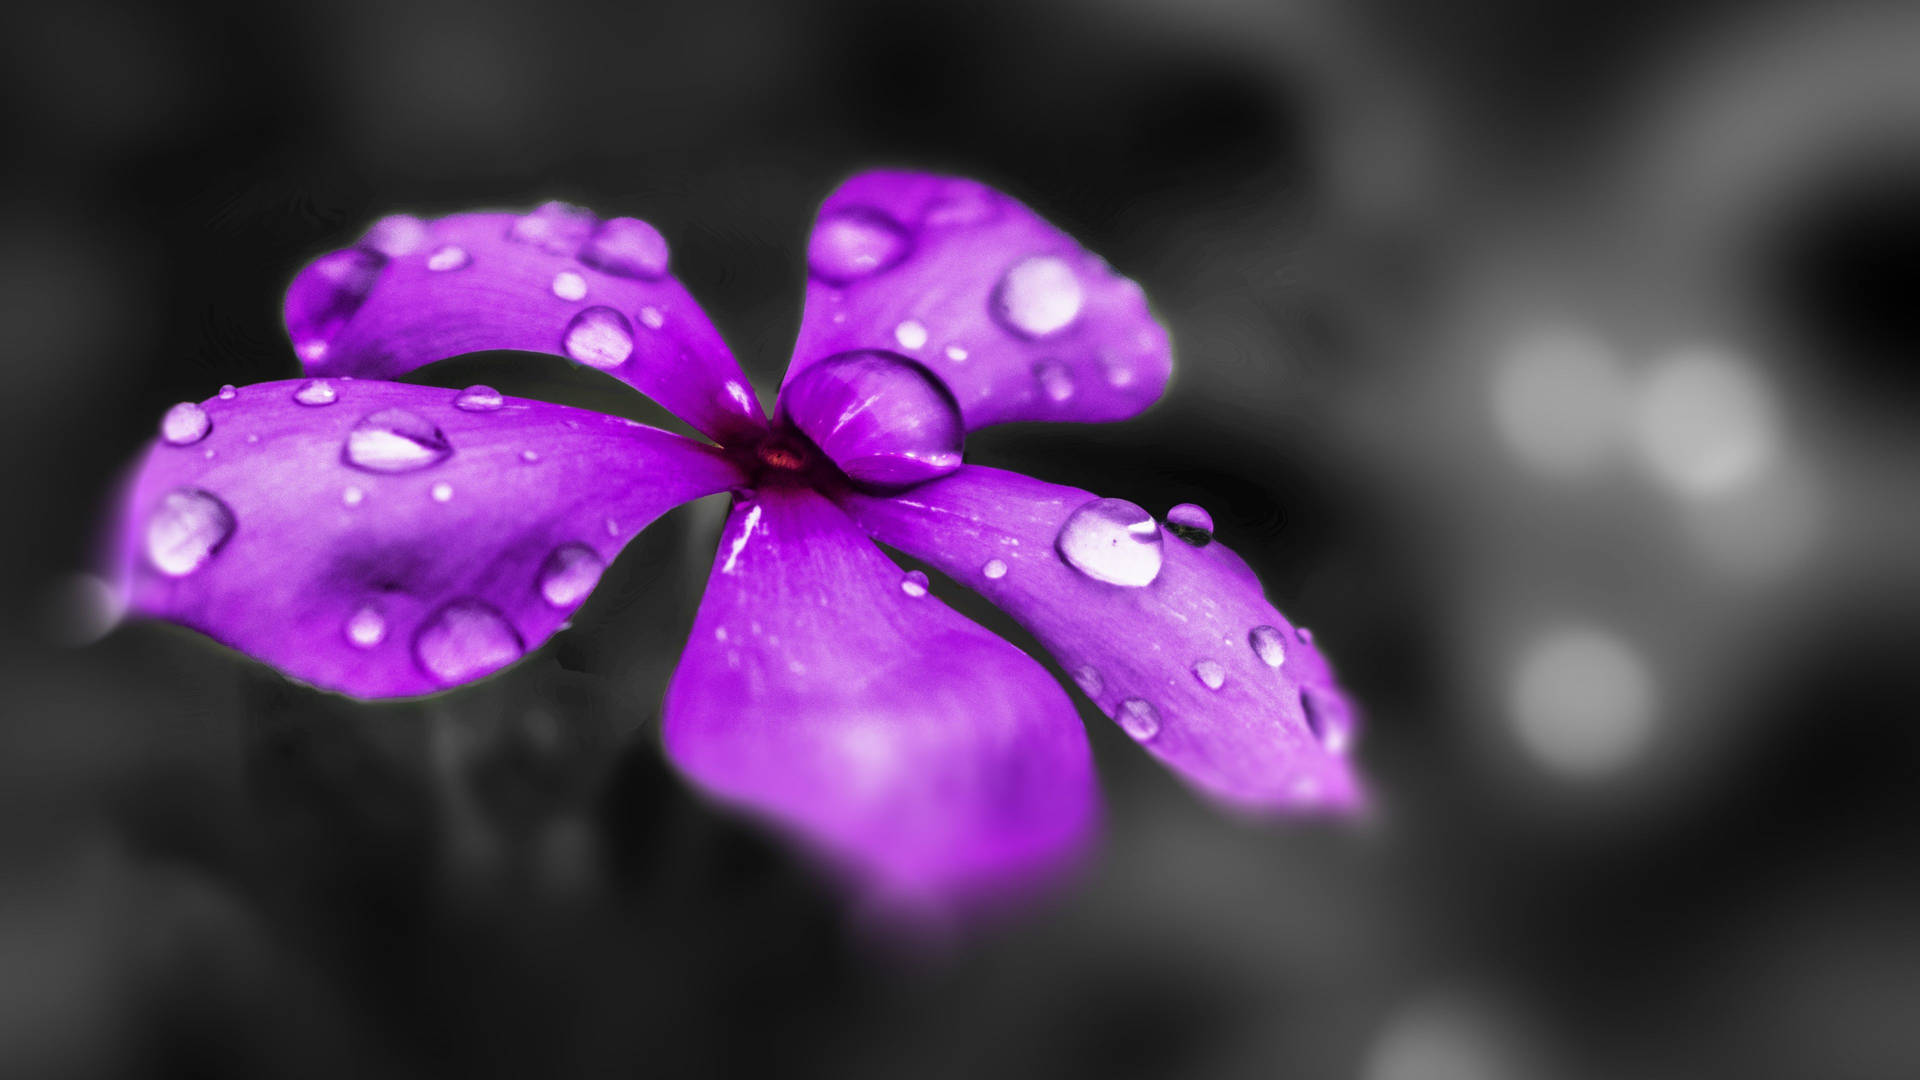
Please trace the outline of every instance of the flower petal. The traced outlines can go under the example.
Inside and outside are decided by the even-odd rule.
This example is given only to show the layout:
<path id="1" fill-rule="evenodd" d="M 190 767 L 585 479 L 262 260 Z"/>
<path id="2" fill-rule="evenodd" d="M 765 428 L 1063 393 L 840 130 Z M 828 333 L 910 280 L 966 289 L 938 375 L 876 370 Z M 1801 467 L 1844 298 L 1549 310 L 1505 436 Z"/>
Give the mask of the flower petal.
<path id="1" fill-rule="evenodd" d="M 1354 734 L 1351 705 L 1305 631 L 1296 630 L 1264 598 L 1258 581 L 1244 562 L 1218 542 L 1194 543 L 1159 527 L 1137 506 L 999 470 L 970 466 L 891 499 L 849 492 L 840 503 L 876 539 L 925 561 L 1004 608 L 1048 648 L 1091 699 L 1138 741 L 1190 783 L 1216 799 L 1247 809 L 1351 809 L 1362 796 L 1347 757 Z"/>
<path id="2" fill-rule="evenodd" d="M 1159 398 L 1171 372 L 1168 335 L 1149 310 L 1140 288 L 1019 202 L 974 181 L 915 173 L 881 171 L 853 176 L 825 200 L 811 237 L 806 310 L 786 382 L 820 360 L 856 349 L 887 349 L 921 362 L 949 386 L 970 430 L 994 423 L 1028 420 L 1105 421 L 1133 417 Z"/>
<path id="3" fill-rule="evenodd" d="M 473 351 L 507 349 L 556 354 L 601 370 L 631 385 L 714 439 L 748 438 L 765 428 L 764 416 L 739 365 L 698 305 L 667 269 L 666 243 L 650 225 L 632 218 L 599 219 L 584 210 L 552 202 L 528 214 L 466 213 L 430 220 L 398 215 L 378 221 L 357 246 L 322 256 L 302 270 L 289 287 L 283 315 L 298 355 L 311 375 L 395 378 L 426 364 Z"/>
<path id="4" fill-rule="evenodd" d="M 922 579 L 903 574 L 825 498 L 805 489 L 766 489 L 733 509 L 690 641 L 666 697 L 665 744 L 677 766 L 714 795 L 784 823 L 823 850 L 878 900 L 910 910 L 934 909 L 985 897 L 1057 866 L 1089 837 L 1096 807 L 1084 730 L 1058 683 L 1034 660 L 925 593 Z"/>
<path id="5" fill-rule="evenodd" d="M 736 468 L 710 447 L 615 417 L 497 395 L 372 380 L 258 383 L 172 412 L 140 465 L 123 507 L 118 570 L 132 611 L 183 624 L 314 685 L 369 699 L 417 695 L 476 679 L 519 659 L 554 633 L 593 588 L 601 570 L 639 530 L 670 507 L 742 482 Z"/>

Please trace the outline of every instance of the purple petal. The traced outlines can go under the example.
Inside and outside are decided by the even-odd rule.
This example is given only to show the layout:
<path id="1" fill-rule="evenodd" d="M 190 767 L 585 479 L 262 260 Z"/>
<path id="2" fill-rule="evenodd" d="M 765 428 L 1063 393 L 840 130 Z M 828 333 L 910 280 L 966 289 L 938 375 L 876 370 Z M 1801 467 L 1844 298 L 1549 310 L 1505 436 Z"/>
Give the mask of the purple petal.
<path id="1" fill-rule="evenodd" d="M 508 349 L 556 354 L 606 372 L 640 390 L 695 427 L 720 441 L 752 438 L 764 428 L 764 417 L 741 369 L 701 309 L 667 270 L 667 248 L 653 227 L 632 218 L 599 219 L 585 211 L 554 202 L 527 214 L 471 213 L 430 220 L 397 215 L 377 222 L 358 246 L 322 256 L 303 270 L 290 285 L 283 314 L 296 351 L 310 375 L 394 378 L 434 361 L 473 351 Z"/>
<path id="2" fill-rule="evenodd" d="M 592 589 L 602 569 L 640 529 L 674 505 L 739 484 L 742 475 L 714 449 L 618 418 L 495 394 L 361 380 L 292 381 L 250 385 L 197 406 L 205 422 L 181 423 L 175 412 L 139 467 L 123 508 L 119 571 L 131 610 L 190 626 L 310 684 L 365 698 L 417 695 L 478 678 L 513 662 L 554 633 Z"/>
<path id="3" fill-rule="evenodd" d="M 895 351 L 927 365 L 951 390 L 970 430 L 990 424 L 1023 420 L 1108 421 L 1134 416 L 1159 398 L 1171 371 L 1167 333 L 1153 317 L 1139 288 L 1017 201 L 973 181 L 905 172 L 870 172 L 849 179 L 825 201 L 810 241 L 807 304 L 787 383 L 812 364 L 842 352 L 869 348 Z"/>
<path id="4" fill-rule="evenodd" d="M 664 737 L 669 754 L 682 770 L 716 796 L 782 822 L 818 847 L 882 901 L 918 911 L 983 898 L 1057 867 L 1091 834 L 1096 808 L 1084 731 L 1060 686 L 1026 654 L 954 612 L 895 566 L 828 501 L 807 489 L 768 488 L 733 509 L 702 606 L 665 703 Z"/>
<path id="5" fill-rule="evenodd" d="M 1093 701 L 1139 742 L 1196 788 L 1225 803 L 1249 809 L 1354 810 L 1363 798 L 1348 756 L 1354 735 L 1353 709 L 1316 648 L 1265 600 L 1257 579 L 1243 561 L 1217 542 L 1200 544 L 1168 534 L 1137 506 L 1003 471 L 970 466 L 891 499 L 849 492 L 841 503 L 870 535 L 932 565 L 1000 605 L 1042 642 Z"/>

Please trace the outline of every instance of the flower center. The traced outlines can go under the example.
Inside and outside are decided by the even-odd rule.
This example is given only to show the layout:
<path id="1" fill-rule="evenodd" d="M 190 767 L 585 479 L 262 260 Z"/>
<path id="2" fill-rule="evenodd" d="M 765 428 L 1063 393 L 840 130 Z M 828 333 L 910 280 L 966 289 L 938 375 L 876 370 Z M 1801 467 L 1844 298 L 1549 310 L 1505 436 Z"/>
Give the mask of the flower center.
<path id="1" fill-rule="evenodd" d="M 791 427 L 850 479 L 864 485 L 891 488 L 908 486 L 951 473 L 961 466 L 965 426 L 957 404 L 947 386 L 920 364 L 904 356 L 884 350 L 854 350 L 819 359 L 803 370 L 782 389 L 778 422 Z"/>

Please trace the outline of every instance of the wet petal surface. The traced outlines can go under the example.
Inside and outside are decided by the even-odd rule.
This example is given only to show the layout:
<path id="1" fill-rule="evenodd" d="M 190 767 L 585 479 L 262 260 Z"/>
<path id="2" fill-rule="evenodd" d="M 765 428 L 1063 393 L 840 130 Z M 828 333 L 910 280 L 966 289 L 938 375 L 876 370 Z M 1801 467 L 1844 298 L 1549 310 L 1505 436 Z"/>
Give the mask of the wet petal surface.
<path id="1" fill-rule="evenodd" d="M 650 226 L 633 218 L 600 219 L 578 208 L 550 203 L 527 214 L 472 213 L 427 220 L 403 216 L 381 219 L 355 247 L 322 256 L 302 270 L 290 286 L 283 313 L 296 353 L 312 375 L 393 378 L 437 360 L 481 350 L 511 349 L 555 354 L 604 371 L 635 387 L 698 429 L 722 442 L 750 438 L 764 427 L 764 417 L 737 362 L 700 308 L 668 271 L 667 245 Z"/>
<path id="2" fill-rule="evenodd" d="M 818 361 L 854 349 L 891 349 L 925 365 L 950 387 L 969 429 L 1015 420 L 1107 421 L 1134 416 L 1160 397 L 1172 368 L 1168 335 L 1152 315 L 1139 288 L 1023 205 L 977 182 L 915 173 L 871 171 L 849 180 L 825 200 L 809 246 L 809 278 L 804 318 L 787 382 Z"/>
<path id="3" fill-rule="evenodd" d="M 943 906 L 998 892 L 1057 866 L 1085 842 L 1094 824 L 1095 804 L 1085 734 L 1065 693 L 1039 664 L 1003 640 L 957 614 L 889 560 L 832 503 L 804 488 L 772 488 L 734 507 L 698 617 L 667 696 L 663 731 L 670 756 L 687 775 L 716 796 L 795 830 L 879 901 L 912 909 Z"/>
<path id="4" fill-rule="evenodd" d="M 247 386 L 202 402 L 211 431 L 188 445 L 157 438 L 141 461 L 124 502 L 119 574 L 132 611 L 186 625 L 313 685 L 367 698 L 417 695 L 472 680 L 508 665 L 552 635 L 592 589 L 600 571 L 639 530 L 674 505 L 739 484 L 742 476 L 718 452 L 683 438 L 601 414 L 509 397 L 482 411 L 461 406 L 464 391 L 362 380 L 329 380 L 326 404 L 302 402 L 303 379 Z"/>
<path id="5" fill-rule="evenodd" d="M 1254 810 L 1344 810 L 1357 808 L 1362 798 L 1348 758 L 1355 732 L 1352 708 L 1317 649 L 1268 602 L 1248 566 L 1219 542 L 1199 544 L 1154 531 L 1152 519 L 1132 504 L 998 470 L 970 466 L 891 498 L 849 492 L 839 499 L 859 525 L 880 541 L 926 561 L 999 605 L 1039 638 L 1088 696 L 1132 737 L 1196 788 L 1226 804 Z"/>

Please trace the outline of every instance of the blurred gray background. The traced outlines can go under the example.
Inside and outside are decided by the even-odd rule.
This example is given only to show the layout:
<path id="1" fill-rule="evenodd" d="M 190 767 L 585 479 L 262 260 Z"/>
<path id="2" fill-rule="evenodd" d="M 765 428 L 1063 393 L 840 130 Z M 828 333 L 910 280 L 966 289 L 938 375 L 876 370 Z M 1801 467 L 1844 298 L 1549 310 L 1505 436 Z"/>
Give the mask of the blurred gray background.
<path id="1" fill-rule="evenodd" d="M 882 2 L 483 5 L 432 0 L 152 4 L 67 0 L 0 15 L 7 161 L 0 197 L 4 563 L 0 584 L 0 1072 L 8 1076 L 1270 1076 L 1421 1080 L 1920 1077 L 1920 731 L 1914 724 L 1919 606 L 1920 10 L 1906 4 L 1109 0 L 923 6 Z M 1174 332 L 1177 379 L 1155 411 L 1122 426 L 998 429 L 970 440 L 969 456 L 1143 503 L 1202 502 L 1291 617 L 1313 627 L 1369 714 L 1359 753 L 1379 803 L 1360 825 L 1259 827 L 1213 814 L 1088 710 L 1109 812 L 1105 843 L 1079 880 L 1029 911 L 929 950 L 898 950 L 850 931 L 837 902 L 781 845 L 706 808 L 659 760 L 659 697 L 697 602 L 721 509 L 710 501 L 675 512 L 628 550 L 570 630 L 504 678 L 424 704 L 368 708 L 304 689 L 186 632 L 111 621 L 87 572 L 114 481 L 171 402 L 296 372 L 277 315 L 294 270 L 388 211 L 433 213 L 561 199 L 649 219 L 765 394 L 778 382 L 797 323 L 809 215 L 844 174 L 879 164 L 982 177 L 1033 205 L 1143 284 Z M 451 360 L 418 376 L 658 418 L 598 373 L 498 354 Z M 940 580 L 934 589 L 997 628 L 1007 623 Z"/>

